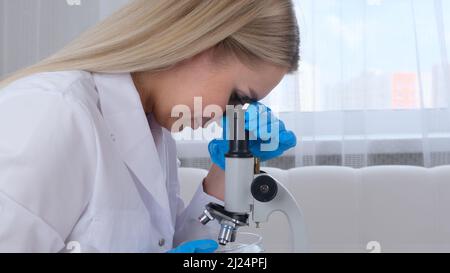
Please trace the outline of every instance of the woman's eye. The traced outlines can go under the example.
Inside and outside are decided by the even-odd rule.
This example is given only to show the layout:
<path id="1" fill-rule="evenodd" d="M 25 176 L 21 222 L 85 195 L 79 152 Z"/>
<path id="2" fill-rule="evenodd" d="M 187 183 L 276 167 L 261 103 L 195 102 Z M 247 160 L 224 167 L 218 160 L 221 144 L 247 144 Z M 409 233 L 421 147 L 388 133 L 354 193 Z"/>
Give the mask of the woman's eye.
<path id="1" fill-rule="evenodd" d="M 243 105 L 247 103 L 251 103 L 253 100 L 250 98 L 246 96 L 242 97 L 240 96 L 235 92 L 231 95 L 229 104 L 232 105 Z"/>
<path id="2" fill-rule="evenodd" d="M 230 98 L 229 103 L 231 105 L 237 105 L 242 104 L 243 100 L 242 99 L 237 93 L 233 93 Z"/>

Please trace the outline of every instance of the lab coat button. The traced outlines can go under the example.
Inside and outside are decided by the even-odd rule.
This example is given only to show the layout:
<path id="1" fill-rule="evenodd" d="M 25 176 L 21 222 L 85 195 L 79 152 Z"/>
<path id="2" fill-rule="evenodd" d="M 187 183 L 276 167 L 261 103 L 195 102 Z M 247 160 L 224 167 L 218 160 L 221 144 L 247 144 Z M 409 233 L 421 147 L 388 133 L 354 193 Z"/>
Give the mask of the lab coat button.
<path id="1" fill-rule="evenodd" d="M 164 246 L 165 244 L 165 239 L 163 238 L 161 238 L 158 243 L 160 247 Z"/>

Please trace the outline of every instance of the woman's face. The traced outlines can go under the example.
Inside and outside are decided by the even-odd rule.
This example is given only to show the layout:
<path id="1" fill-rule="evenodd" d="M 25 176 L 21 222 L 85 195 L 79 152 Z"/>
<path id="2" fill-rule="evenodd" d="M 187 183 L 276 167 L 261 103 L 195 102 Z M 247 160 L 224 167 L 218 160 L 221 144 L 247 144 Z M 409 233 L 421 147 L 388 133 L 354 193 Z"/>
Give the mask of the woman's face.
<path id="1" fill-rule="evenodd" d="M 140 94 L 145 108 L 152 112 L 158 123 L 169 130 L 175 131 L 182 128 L 171 128 L 176 125 L 183 123 L 194 129 L 209 124 L 209 120 L 218 120 L 228 104 L 234 104 L 236 98 L 240 98 L 246 101 L 252 100 L 257 101 L 267 96 L 278 84 L 289 69 L 269 64 L 263 63 L 253 70 L 247 67 L 236 59 L 230 60 L 225 63 L 218 64 L 213 61 L 211 54 L 207 51 L 177 65 L 169 70 L 142 76 L 144 80 L 139 81 L 147 85 L 143 89 L 147 90 L 147 96 Z M 204 115 L 203 111 L 209 106 L 212 109 L 218 109 L 219 116 Z M 181 109 L 183 115 L 175 114 L 172 118 L 172 113 L 179 113 Z M 190 114 L 186 115 L 186 110 L 190 110 Z"/>

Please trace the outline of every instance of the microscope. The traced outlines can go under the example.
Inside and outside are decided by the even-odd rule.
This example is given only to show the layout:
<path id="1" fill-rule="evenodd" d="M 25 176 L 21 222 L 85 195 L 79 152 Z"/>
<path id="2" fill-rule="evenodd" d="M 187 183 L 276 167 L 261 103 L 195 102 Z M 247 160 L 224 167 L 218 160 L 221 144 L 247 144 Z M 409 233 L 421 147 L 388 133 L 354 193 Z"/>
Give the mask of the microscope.
<path id="1" fill-rule="evenodd" d="M 225 207 L 215 203 L 207 204 L 205 210 L 199 218 L 200 222 L 205 225 L 212 220 L 217 220 L 221 227 L 218 237 L 219 244 L 226 245 L 231 242 L 235 242 L 238 228 L 248 226 L 250 219 L 259 229 L 259 224 L 268 221 L 271 214 L 276 211 L 282 211 L 286 216 L 289 223 L 293 241 L 293 252 L 307 252 L 305 224 L 301 210 L 294 197 L 285 186 L 266 173 L 259 170 L 259 161 L 250 151 L 249 146 L 250 134 L 245 128 L 245 114 L 250 105 L 246 104 L 227 109 L 228 125 L 227 129 L 229 145 L 229 151 L 226 155 L 225 162 Z"/>

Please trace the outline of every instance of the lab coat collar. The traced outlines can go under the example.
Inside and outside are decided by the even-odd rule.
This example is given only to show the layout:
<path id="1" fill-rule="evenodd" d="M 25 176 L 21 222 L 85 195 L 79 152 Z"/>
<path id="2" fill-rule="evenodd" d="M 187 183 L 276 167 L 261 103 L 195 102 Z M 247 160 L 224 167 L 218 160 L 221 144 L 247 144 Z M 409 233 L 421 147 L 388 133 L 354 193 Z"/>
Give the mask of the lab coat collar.
<path id="1" fill-rule="evenodd" d="M 152 130 L 150 129 L 149 122 L 143 108 L 139 94 L 135 86 L 130 73 L 114 74 L 92 73 L 100 99 L 100 105 L 102 114 L 111 132 L 111 137 L 116 144 L 125 163 L 146 189 L 159 204 L 163 208 L 170 208 L 169 203 L 166 185 L 166 176 L 160 160 L 152 131 L 162 130 L 162 128 L 152 120 Z M 162 141 L 161 145 L 165 145 Z"/>

